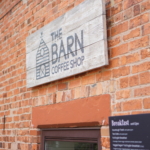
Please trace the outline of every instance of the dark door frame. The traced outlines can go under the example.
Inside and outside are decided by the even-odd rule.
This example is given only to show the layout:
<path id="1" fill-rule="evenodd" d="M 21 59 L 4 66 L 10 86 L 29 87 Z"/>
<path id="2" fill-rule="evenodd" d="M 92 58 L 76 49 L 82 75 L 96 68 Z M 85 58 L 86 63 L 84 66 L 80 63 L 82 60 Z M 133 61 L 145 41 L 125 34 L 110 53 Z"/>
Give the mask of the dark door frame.
<path id="1" fill-rule="evenodd" d="M 92 128 L 62 128 L 50 129 L 46 129 L 42 130 L 41 143 L 41 150 L 45 150 L 45 140 L 60 141 L 67 141 L 82 142 L 97 143 L 98 145 L 98 150 L 102 150 L 101 145 L 100 141 L 101 143 L 100 127 L 94 127 Z"/>

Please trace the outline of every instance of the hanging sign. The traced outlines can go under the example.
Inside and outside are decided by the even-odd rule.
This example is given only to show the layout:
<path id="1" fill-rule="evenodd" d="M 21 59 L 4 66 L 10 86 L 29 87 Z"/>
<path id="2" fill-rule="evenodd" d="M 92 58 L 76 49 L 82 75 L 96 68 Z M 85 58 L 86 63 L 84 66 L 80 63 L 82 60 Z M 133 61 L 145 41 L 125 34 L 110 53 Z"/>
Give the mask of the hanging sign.
<path id="1" fill-rule="evenodd" d="M 27 77 L 27 87 L 32 87 L 46 83 L 64 78 L 93 69 L 106 65 L 108 65 L 107 39 L 106 32 L 106 22 L 105 5 L 103 4 L 103 0 L 85 0 L 85 1 L 55 20 L 29 36 L 26 41 L 26 55 Z"/>
<path id="2" fill-rule="evenodd" d="M 150 150 L 150 114 L 139 114 L 141 115 L 136 115 L 118 116 L 111 117 L 109 118 L 110 130 L 110 136 L 111 146 L 111 150 Z"/>

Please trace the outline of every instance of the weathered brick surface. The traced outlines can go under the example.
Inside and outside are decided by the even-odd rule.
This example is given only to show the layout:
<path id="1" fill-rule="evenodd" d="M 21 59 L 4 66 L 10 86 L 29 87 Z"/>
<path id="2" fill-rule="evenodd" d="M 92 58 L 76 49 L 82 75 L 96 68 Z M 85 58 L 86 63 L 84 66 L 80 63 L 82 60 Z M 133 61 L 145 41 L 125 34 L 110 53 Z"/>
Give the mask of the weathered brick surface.
<path id="1" fill-rule="evenodd" d="M 108 42 L 109 64 L 110 65 L 90 71 L 54 82 L 32 88 L 26 88 L 26 37 L 33 33 L 42 27 L 84 1 L 85 0 L 6 0 L 4 1 L 0 0 L 0 72 L 0 143 L 2 143 L 0 150 L 40 150 L 40 130 L 33 127 L 32 120 L 32 108 L 35 107 L 54 104 L 84 98 L 107 94 L 111 95 L 111 103 L 112 115 L 126 115 L 142 113 L 150 113 L 150 40 L 150 0 L 104 0 L 106 5 Z M 110 148 L 108 128 L 101 130 L 102 136 L 101 140 L 102 144 L 102 148 L 106 150 Z M 5 117 L 5 128 L 4 125 L 4 115 Z"/>

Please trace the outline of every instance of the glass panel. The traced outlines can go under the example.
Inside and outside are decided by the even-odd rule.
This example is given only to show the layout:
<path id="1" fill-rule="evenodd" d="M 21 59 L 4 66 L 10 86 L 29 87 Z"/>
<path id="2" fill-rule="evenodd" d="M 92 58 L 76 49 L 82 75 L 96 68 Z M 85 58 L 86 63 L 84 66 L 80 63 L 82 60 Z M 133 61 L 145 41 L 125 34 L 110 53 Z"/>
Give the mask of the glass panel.
<path id="1" fill-rule="evenodd" d="M 91 143 L 75 142 L 70 142 L 54 141 L 45 141 L 45 150 L 98 150 L 98 146 L 97 143 Z"/>

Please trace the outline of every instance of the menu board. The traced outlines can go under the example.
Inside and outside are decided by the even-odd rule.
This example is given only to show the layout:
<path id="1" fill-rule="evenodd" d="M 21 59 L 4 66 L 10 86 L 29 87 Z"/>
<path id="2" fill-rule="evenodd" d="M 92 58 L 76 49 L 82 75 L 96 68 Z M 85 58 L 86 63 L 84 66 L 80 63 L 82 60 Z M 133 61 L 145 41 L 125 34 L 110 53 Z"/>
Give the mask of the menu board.
<path id="1" fill-rule="evenodd" d="M 110 133 L 110 138 L 111 150 L 150 150 L 150 114 L 138 114 L 140 115 L 135 115 L 119 116 L 109 117 Z"/>

